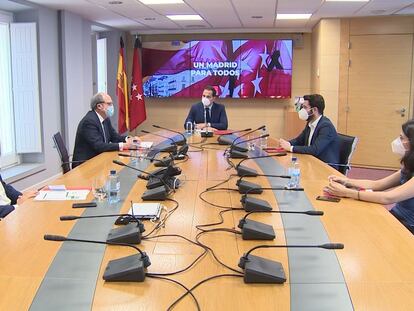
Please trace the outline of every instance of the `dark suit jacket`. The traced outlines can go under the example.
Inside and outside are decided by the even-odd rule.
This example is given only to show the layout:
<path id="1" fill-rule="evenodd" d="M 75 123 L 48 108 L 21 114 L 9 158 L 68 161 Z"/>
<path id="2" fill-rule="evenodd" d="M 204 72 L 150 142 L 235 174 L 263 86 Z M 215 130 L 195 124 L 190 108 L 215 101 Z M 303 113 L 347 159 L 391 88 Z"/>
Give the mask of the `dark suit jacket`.
<path id="1" fill-rule="evenodd" d="M 125 142 L 125 137 L 118 134 L 112 126 L 109 118 L 106 118 L 103 122 L 106 137 L 109 142 L 105 142 L 104 135 L 100 121 L 95 111 L 89 111 L 80 122 L 77 129 L 73 158 L 73 161 L 85 161 L 103 152 L 119 150 L 119 142 Z M 73 168 L 81 163 L 72 163 Z"/>
<path id="2" fill-rule="evenodd" d="M 4 188 L 7 197 L 11 200 L 11 204 L 9 205 L 1 205 L 0 208 L 0 218 L 4 218 L 5 217 L 11 212 L 15 209 L 13 205 L 17 203 L 17 200 L 20 195 L 22 195 L 22 193 L 18 191 L 11 186 L 6 184 L 2 179 L 1 174 L 0 176 L 0 181 L 2 184 Z"/>
<path id="3" fill-rule="evenodd" d="M 220 104 L 214 102 L 210 109 L 211 122 L 211 127 L 215 128 L 219 130 L 226 130 L 228 127 L 228 122 L 226 113 L 224 105 Z M 204 113 L 205 109 L 202 103 L 200 102 L 196 104 L 191 107 L 190 111 L 184 123 L 184 129 L 185 125 L 188 121 L 198 123 L 205 123 L 204 117 Z"/>
<path id="4" fill-rule="evenodd" d="M 339 141 L 337 133 L 335 127 L 327 117 L 322 116 L 317 125 L 313 134 L 310 146 L 307 145 L 308 139 L 310 133 L 310 129 L 308 124 L 299 136 L 294 139 L 290 140 L 290 142 L 293 147 L 293 152 L 295 153 L 310 154 L 314 156 L 327 163 L 335 164 L 339 163 Z M 331 165 L 336 168 L 338 166 Z"/>

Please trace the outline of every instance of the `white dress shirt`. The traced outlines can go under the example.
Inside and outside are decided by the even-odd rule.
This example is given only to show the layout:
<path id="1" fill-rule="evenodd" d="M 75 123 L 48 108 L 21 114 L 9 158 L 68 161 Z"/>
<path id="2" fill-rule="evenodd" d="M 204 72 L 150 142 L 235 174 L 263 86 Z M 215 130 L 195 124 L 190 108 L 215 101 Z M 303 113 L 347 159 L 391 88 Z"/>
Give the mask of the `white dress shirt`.
<path id="1" fill-rule="evenodd" d="M 311 141 L 316 127 L 322 116 L 321 114 L 315 121 L 309 123 L 308 125 L 310 129 L 310 131 L 308 141 L 308 146 L 312 145 L 311 144 Z"/>

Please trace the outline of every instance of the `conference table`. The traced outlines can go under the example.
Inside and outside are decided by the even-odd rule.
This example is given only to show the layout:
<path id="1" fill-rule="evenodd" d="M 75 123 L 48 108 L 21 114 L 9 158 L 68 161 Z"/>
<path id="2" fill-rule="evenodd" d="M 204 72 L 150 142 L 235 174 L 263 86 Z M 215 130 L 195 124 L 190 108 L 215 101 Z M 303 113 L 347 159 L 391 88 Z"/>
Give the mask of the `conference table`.
<path id="1" fill-rule="evenodd" d="M 245 284 L 241 273 L 237 273 L 219 264 L 209 251 L 187 271 L 166 277 L 184 284 L 188 288 L 207 278 L 222 274 L 229 275 L 208 280 L 192 291 L 203 310 L 414 310 L 414 238 L 382 205 L 344 198 L 338 203 L 317 201 L 316 197 L 321 194 L 330 174 L 341 174 L 310 155 L 295 154 L 300 162 L 302 192 L 283 190 L 265 191 L 260 195 L 253 195 L 269 202 L 274 210 L 321 210 L 325 214 L 321 217 L 272 213 L 259 213 L 250 215 L 249 219 L 272 225 L 277 236 L 273 241 L 246 240 L 230 230 L 238 230 L 239 220 L 247 213 L 241 209 L 240 194 L 232 190 L 221 190 L 204 193 L 202 197 L 213 204 L 237 208 L 222 214 L 224 223 L 207 228 L 225 228 L 229 230 L 207 232 L 200 237 L 200 241 L 212 249 L 217 258 L 231 268 L 242 271 L 238 266 L 240 257 L 256 245 L 266 245 L 342 243 L 346 246 L 341 250 L 276 248 L 258 249 L 253 255 L 280 262 L 283 266 L 288 280 L 282 284 Z M 70 242 L 52 242 L 43 240 L 44 234 L 53 234 L 82 239 L 104 240 L 116 217 L 59 221 L 62 215 L 96 215 L 127 213 L 132 202 L 142 202 L 141 197 L 147 181 L 136 178 L 138 172 L 113 164 L 114 159 L 127 163 L 131 159 L 119 156 L 117 152 L 108 152 L 99 155 L 49 183 L 69 187 L 90 187 L 95 176 L 117 169 L 121 179 L 121 201 L 113 206 L 100 201 L 97 208 L 72 209 L 72 201 L 28 201 L 0 222 L 0 310 L 165 310 L 185 292 L 184 288 L 167 279 L 146 277 L 144 282 L 105 282 L 102 277 L 108 261 L 137 253 L 133 248 Z M 225 146 L 215 145 L 216 137 L 205 139 L 193 134 L 190 138 L 189 161 L 175 161 L 183 171 L 179 177 L 183 184 L 170 196 L 180 204 L 155 235 L 181 235 L 193 241 L 199 232 L 195 225 L 218 222 L 221 209 L 203 201 L 198 195 L 208 187 L 226 181 L 220 188 L 236 189 L 235 169 L 231 168 L 223 154 Z M 202 254 L 203 249 L 179 237 L 162 236 L 144 240 L 137 246 L 149 255 L 151 263 L 146 272 L 154 274 L 174 272 L 186 267 Z M 292 154 L 286 156 L 244 161 L 244 165 L 268 174 L 284 174 L 290 163 Z M 259 176 L 245 179 L 265 187 L 285 186 L 286 179 Z M 188 294 L 175 306 L 174 310 L 197 310 L 194 299 Z M 139 165 L 147 171 L 156 169 L 150 161 L 141 161 Z M 165 144 L 159 136 L 148 135 L 143 139 Z M 146 234 L 157 224 L 145 220 Z M 163 205 L 169 210 L 175 206 L 174 201 L 163 201 Z M 257 149 L 251 155 L 266 154 Z M 170 132 L 160 131 L 162 135 L 172 136 Z M 276 141 L 270 138 L 269 145 L 275 145 Z M 91 192 L 87 201 L 94 200 Z M 241 160 L 233 159 L 236 164 Z"/>

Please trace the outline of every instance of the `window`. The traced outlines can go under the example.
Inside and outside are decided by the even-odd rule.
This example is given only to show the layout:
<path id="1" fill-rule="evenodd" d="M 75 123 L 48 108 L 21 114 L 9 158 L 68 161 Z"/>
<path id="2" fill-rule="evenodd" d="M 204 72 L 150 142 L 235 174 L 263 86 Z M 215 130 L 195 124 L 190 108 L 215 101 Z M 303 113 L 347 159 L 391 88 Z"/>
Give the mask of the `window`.
<path id="1" fill-rule="evenodd" d="M 102 38 L 97 40 L 97 72 L 98 92 L 103 92 L 107 93 L 107 43 L 106 38 Z"/>
<path id="2" fill-rule="evenodd" d="M 19 155 L 25 153 L 42 153 L 40 120 L 39 88 L 36 23 L 11 23 L 12 19 L 12 15 L 5 15 L 0 13 L 0 92 L 1 96 L 0 113 L 0 168 L 4 168 L 13 165 L 18 164 L 20 159 Z"/>
<path id="3" fill-rule="evenodd" d="M 0 46 L 0 94 L 2 94 L 0 109 L 0 167 L 3 168 L 18 163 L 19 158 L 16 152 L 15 139 L 13 105 L 11 66 L 10 39 L 9 24 L 0 22 L 0 42 L 3 42 Z"/>

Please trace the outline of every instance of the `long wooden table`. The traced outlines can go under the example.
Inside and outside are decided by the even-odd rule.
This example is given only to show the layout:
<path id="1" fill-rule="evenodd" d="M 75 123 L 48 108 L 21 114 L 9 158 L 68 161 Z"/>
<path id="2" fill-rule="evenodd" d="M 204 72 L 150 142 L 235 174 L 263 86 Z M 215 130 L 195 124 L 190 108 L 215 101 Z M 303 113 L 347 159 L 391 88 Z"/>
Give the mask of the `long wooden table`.
<path id="1" fill-rule="evenodd" d="M 355 310 L 414 310 L 414 238 L 382 205 L 343 199 L 338 203 L 315 201 L 316 196 L 320 195 L 329 175 L 340 173 L 311 156 L 297 155 L 301 165 L 301 182 L 307 196 L 314 208 L 325 212 L 321 220 L 331 241 L 345 243 L 345 249 L 336 252 L 346 283 Z M 59 217 L 63 215 L 82 215 L 83 209 L 71 209 L 72 201 L 40 202 L 28 201 L 0 222 L 0 310 L 28 310 L 55 256 L 61 247 L 60 243 L 43 241 L 44 233 L 68 236 L 75 222 L 60 222 Z M 189 152 L 190 160 L 179 165 L 184 173 L 179 178 L 186 181 L 172 197 L 180 203 L 178 210 L 171 216 L 159 234 L 180 234 L 193 239 L 198 232 L 194 225 L 217 221 L 219 209 L 203 202 L 197 195 L 208 187 L 226 179 L 235 170 L 227 170 L 228 165 L 220 150 L 207 149 L 201 152 Z M 286 249 L 260 249 L 254 254 L 282 262 L 287 276 L 287 282 L 281 285 L 245 284 L 241 278 L 232 277 L 216 279 L 202 285 L 193 291 L 203 310 L 289 310 L 291 306 L 288 257 Z M 185 291 L 176 284 L 163 280 L 148 278 L 142 283 L 104 283 L 102 276 L 108 261 L 136 253 L 132 249 L 116 246 L 108 246 L 104 253 L 93 299 L 92 310 L 164 310 Z M 277 235 L 275 241 L 243 241 L 239 235 L 225 232 L 208 233 L 201 238 L 204 243 L 211 247 L 222 261 L 236 269 L 240 257 L 249 249 L 259 244 L 285 244 L 285 234 L 281 217 L 277 214 L 255 214 L 251 219 L 272 224 Z M 201 252 L 200 248 L 177 238 L 165 237 L 141 242 L 139 247 L 147 252 L 152 263 L 147 272 L 166 272 L 179 270 L 192 262 Z M 68 186 L 91 186 L 94 175 L 121 168 L 112 163 L 113 158 L 128 163 L 114 152 L 102 154 L 55 180 L 52 184 L 64 184 Z M 190 270 L 170 277 L 190 287 L 203 279 L 218 274 L 233 272 L 219 265 L 209 253 Z M 240 193 L 225 191 L 220 191 L 205 194 L 206 199 L 221 205 L 240 207 Z M 128 212 L 130 201 L 141 202 L 141 195 L 145 189 L 145 181 L 137 180 L 122 205 L 121 212 Z M 236 228 L 245 211 L 233 211 L 224 214 L 224 223 L 216 227 Z M 196 310 L 194 302 L 189 295 L 177 305 L 176 310 Z M 278 208 L 276 199 L 271 191 L 262 193 L 261 198 L 267 200 L 274 208 Z M 269 181 L 264 177 L 249 179 L 264 186 L 269 186 Z M 291 155 L 276 160 L 287 168 Z M 224 187 L 235 188 L 235 179 L 231 179 Z M 245 165 L 254 168 L 258 168 L 254 161 L 246 161 Z M 171 209 L 174 203 L 165 201 L 164 205 Z M 146 222 L 146 231 L 151 230 L 152 224 Z M 150 140 L 158 141 L 156 136 L 146 136 Z M 309 310 L 318 310 L 318 306 L 309 306 Z M 191 142 L 197 142 L 201 138 L 193 137 Z M 224 149 L 217 146 L 212 148 Z M 92 200 L 92 193 L 88 199 Z"/>

